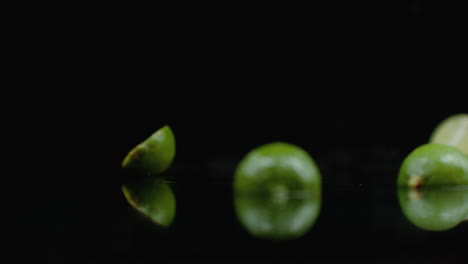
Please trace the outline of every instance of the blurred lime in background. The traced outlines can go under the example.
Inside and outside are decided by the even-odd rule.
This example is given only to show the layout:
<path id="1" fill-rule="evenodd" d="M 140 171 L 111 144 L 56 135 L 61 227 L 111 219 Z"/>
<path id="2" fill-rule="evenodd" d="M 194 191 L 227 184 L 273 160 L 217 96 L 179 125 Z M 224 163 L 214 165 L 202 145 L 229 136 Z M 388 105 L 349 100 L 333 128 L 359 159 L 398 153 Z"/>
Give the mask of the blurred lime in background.
<path id="1" fill-rule="evenodd" d="M 459 113 L 446 118 L 435 128 L 430 138 L 430 143 L 436 143 L 443 144 L 455 147 L 459 149 L 466 155 L 468 155 L 468 114 L 464 113 Z"/>
<path id="2" fill-rule="evenodd" d="M 234 206 L 238 219 L 245 229 L 252 235 L 259 238 L 278 240 L 293 239 L 303 236 L 314 224 L 319 214 L 321 205 L 321 176 L 317 165 L 307 152 L 295 145 L 282 142 L 275 142 L 258 147 L 247 154 L 238 165 L 234 177 Z"/>

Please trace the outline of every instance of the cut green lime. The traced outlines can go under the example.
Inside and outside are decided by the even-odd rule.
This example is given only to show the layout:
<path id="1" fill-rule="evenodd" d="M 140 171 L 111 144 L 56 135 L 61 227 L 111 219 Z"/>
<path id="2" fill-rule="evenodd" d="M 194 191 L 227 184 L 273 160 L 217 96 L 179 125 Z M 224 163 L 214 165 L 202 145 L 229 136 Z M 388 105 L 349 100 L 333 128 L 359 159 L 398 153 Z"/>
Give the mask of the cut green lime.
<path id="1" fill-rule="evenodd" d="M 468 155 L 468 114 L 457 114 L 447 118 L 440 123 L 435 129 L 432 134 L 430 140 L 431 143 L 435 143 L 444 144 L 456 147 L 460 149 L 465 155 Z"/>
<path id="2" fill-rule="evenodd" d="M 405 158 L 399 171 L 397 182 L 399 187 L 408 187 L 412 188 L 450 186 L 461 185 L 468 185 L 468 156 L 464 155 L 459 149 L 451 146 L 440 144 L 425 144 L 415 149 Z"/>
<path id="3" fill-rule="evenodd" d="M 169 168 L 174 158 L 176 150 L 175 143 L 175 137 L 170 127 L 166 125 L 154 133 L 144 141 L 139 144 L 129 152 L 122 162 L 122 167 L 136 170 L 149 175 L 156 175 L 160 174 Z"/>
<path id="4" fill-rule="evenodd" d="M 403 189 L 398 189 L 398 199 L 402 210 L 407 219 L 416 226 L 424 230 L 433 231 L 441 231 L 450 229 L 462 222 L 468 213 L 468 190 L 458 189 L 434 189 L 421 190 Z"/>
<path id="5" fill-rule="evenodd" d="M 122 186 L 122 190 L 125 197 L 131 206 L 145 217 L 158 226 L 163 227 L 168 227 L 172 222 L 175 216 L 176 206 L 175 197 L 169 185 L 163 182 L 153 182 L 149 183 L 127 184 Z"/>

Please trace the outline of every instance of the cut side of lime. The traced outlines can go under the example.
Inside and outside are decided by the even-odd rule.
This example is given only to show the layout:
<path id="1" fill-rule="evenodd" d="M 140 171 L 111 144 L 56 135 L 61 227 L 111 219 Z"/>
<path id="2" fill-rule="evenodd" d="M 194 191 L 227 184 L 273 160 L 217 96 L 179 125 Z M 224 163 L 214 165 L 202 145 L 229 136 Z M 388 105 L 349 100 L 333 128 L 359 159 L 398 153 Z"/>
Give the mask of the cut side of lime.
<path id="1" fill-rule="evenodd" d="M 466 155 L 468 155 L 468 114 L 463 113 L 451 116 L 442 121 L 435 129 L 432 134 L 430 140 L 431 143 L 435 143 L 449 145 L 455 147 L 459 149 Z"/>
<path id="2" fill-rule="evenodd" d="M 139 144 L 135 147 L 127 154 L 122 163 L 122 167 L 130 169 L 149 175 L 156 175 L 160 174 L 169 168 L 175 156 L 176 149 L 175 142 L 175 137 L 170 127 L 166 125 L 152 134 L 149 138 Z"/>

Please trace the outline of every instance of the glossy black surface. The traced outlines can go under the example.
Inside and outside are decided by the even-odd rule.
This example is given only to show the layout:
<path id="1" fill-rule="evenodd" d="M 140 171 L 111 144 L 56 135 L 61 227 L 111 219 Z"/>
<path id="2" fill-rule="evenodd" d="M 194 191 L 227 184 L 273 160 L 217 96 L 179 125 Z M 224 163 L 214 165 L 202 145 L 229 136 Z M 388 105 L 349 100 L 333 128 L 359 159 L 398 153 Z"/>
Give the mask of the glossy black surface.
<path id="1" fill-rule="evenodd" d="M 232 186 L 228 179 L 217 179 L 211 175 L 232 174 L 230 163 L 234 160 L 211 162 L 209 168 L 184 168 L 183 164 L 175 164 L 167 174 L 176 202 L 175 218 L 168 228 L 159 227 L 136 212 L 125 199 L 121 186 L 117 182 L 104 184 L 98 181 L 61 188 L 49 193 L 34 192 L 35 197 L 32 201 L 21 200 L 22 207 L 5 233 L 10 245 L 19 246 L 20 251 L 10 251 L 9 255 L 27 258 L 45 259 L 50 261 L 79 260 L 111 261 L 118 263 L 143 263 L 205 260 L 258 261 L 302 261 L 310 263 L 361 261 L 393 263 L 402 262 L 455 263 L 466 258 L 466 237 L 468 233 L 468 223 L 462 223 L 448 230 L 437 232 L 423 230 L 412 224 L 402 211 L 394 185 L 378 185 L 379 177 L 395 178 L 398 167 L 388 166 L 360 168 L 352 165 L 347 175 L 366 174 L 375 180 L 368 183 L 334 183 L 330 180 L 336 172 L 324 162 L 320 162 L 324 182 L 321 208 L 318 217 L 310 230 L 298 238 L 282 241 L 272 241 L 251 235 L 238 220 L 234 209 Z M 107 172 L 127 180 L 120 169 Z M 185 175 L 190 175 L 192 180 L 181 180 Z M 100 177 L 99 173 L 91 176 Z"/>

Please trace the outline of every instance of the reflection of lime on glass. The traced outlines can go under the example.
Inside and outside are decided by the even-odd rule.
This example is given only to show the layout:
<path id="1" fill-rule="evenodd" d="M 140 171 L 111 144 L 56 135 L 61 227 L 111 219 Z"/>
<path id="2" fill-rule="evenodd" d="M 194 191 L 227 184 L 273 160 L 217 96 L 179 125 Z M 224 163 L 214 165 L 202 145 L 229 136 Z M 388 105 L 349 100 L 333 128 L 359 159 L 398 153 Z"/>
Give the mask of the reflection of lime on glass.
<path id="1" fill-rule="evenodd" d="M 258 194 L 258 195 L 239 192 L 234 194 L 234 205 L 236 214 L 238 219 L 244 228 L 253 236 L 259 238 L 275 240 L 286 240 L 299 238 L 309 231 L 314 224 L 319 215 L 321 204 L 321 200 L 320 193 L 308 191 L 296 191 L 285 195 L 278 192 L 272 195 Z"/>
<path id="2" fill-rule="evenodd" d="M 175 153 L 175 138 L 170 126 L 164 126 L 151 135 L 151 136 L 139 144 L 130 151 L 124 159 L 122 163 L 122 167 L 139 171 L 149 175 L 156 175 L 161 173 L 168 169 L 174 159 Z"/>
<path id="3" fill-rule="evenodd" d="M 418 227 L 424 230 L 435 231 L 441 231 L 450 229 L 456 226 L 468 217 L 468 190 L 458 189 L 436 189 L 412 190 L 414 189 L 398 189 L 398 197 L 401 208 L 408 220 Z"/>
<path id="4" fill-rule="evenodd" d="M 431 143 L 435 143 L 444 144 L 456 147 L 460 149 L 464 154 L 468 155 L 468 114 L 457 114 L 447 118 L 440 123 L 435 129 L 432 134 L 430 140 Z"/>
<path id="5" fill-rule="evenodd" d="M 163 182 L 145 182 L 147 183 L 127 184 L 123 185 L 122 190 L 126 199 L 133 208 L 159 226 L 164 227 L 168 227 L 172 222 L 175 216 L 176 206 L 175 197 L 169 185 Z"/>
<path id="6" fill-rule="evenodd" d="M 291 144 L 280 142 L 275 142 L 258 147 L 247 154 L 241 161 L 237 167 L 234 180 L 234 206 L 239 220 L 249 233 L 257 237 L 272 239 L 291 239 L 299 237 L 309 230 L 318 216 L 321 202 L 321 177 L 318 167 L 309 154 L 299 147 Z"/>
<path id="7" fill-rule="evenodd" d="M 400 169 L 397 182 L 399 187 L 406 187 L 415 188 L 427 186 L 443 186 L 464 185 L 468 185 L 468 156 L 464 155 L 459 149 L 447 145 L 437 144 L 425 144 L 412 151 L 404 160 Z"/>
<path id="8" fill-rule="evenodd" d="M 280 142 L 275 142 L 264 145 L 257 148 L 248 153 L 241 161 L 237 167 L 234 180 L 234 188 L 236 191 L 249 192 L 284 193 L 295 190 L 313 190 L 320 191 L 321 183 L 321 176 L 317 165 L 307 152 L 297 146 L 291 144 Z"/>

